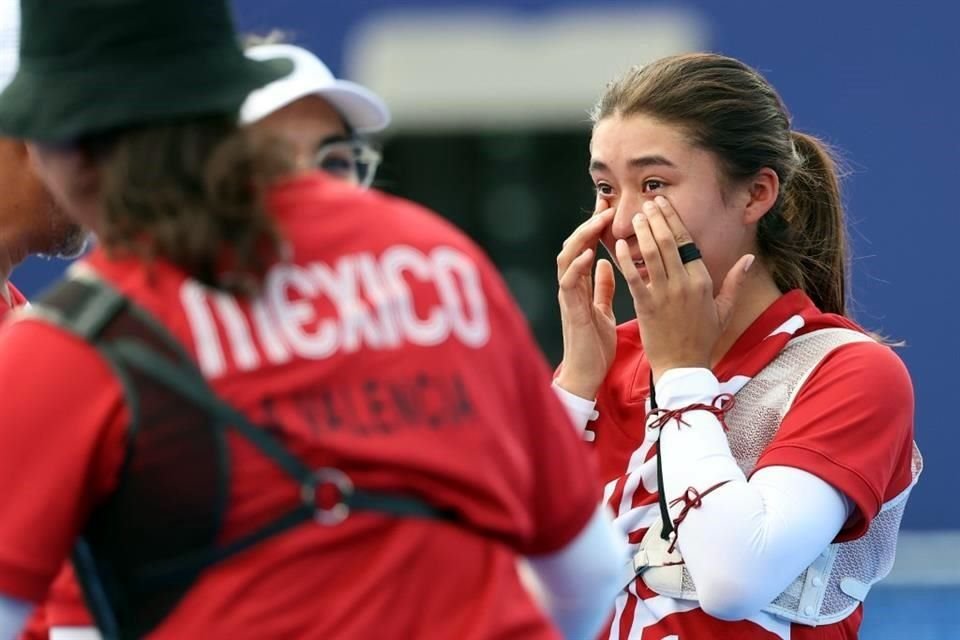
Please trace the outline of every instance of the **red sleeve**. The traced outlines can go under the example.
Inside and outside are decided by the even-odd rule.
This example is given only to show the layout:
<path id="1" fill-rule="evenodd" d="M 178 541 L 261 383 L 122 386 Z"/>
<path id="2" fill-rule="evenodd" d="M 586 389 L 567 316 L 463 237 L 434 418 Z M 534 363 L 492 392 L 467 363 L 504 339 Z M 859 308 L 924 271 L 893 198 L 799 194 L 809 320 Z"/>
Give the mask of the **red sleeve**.
<path id="1" fill-rule="evenodd" d="M 3 421 L 0 430 L 0 486 L 7 488 L 0 504 L 0 593 L 32 601 L 40 601 L 66 558 L 94 503 L 112 490 L 124 451 L 122 393 L 107 364 L 83 340 L 38 320 L 23 320 L 7 326 L 0 334 L 0 387 L 4 394 Z"/>
<path id="2" fill-rule="evenodd" d="M 798 393 L 777 434 L 759 459 L 756 469 L 776 465 L 791 466 L 811 472 L 828 482 L 852 500 L 857 508 L 838 537 L 838 541 L 855 539 L 861 536 L 884 503 L 910 487 L 914 404 L 912 385 L 904 364 L 890 348 L 871 342 L 846 345 L 833 351 L 816 368 Z"/>
<path id="3" fill-rule="evenodd" d="M 519 309 L 498 276 L 494 276 L 489 287 L 491 309 L 500 311 L 494 315 L 501 318 L 510 342 L 504 346 L 509 350 L 515 374 L 515 407 L 510 413 L 516 417 L 517 427 L 524 430 L 526 448 L 535 478 L 532 509 L 535 530 L 532 538 L 519 553 L 526 555 L 546 554 L 562 549 L 582 531 L 596 511 L 602 499 L 602 489 L 588 448 L 571 423 L 569 416 L 551 388 L 552 375 L 548 365 Z"/>
<path id="4" fill-rule="evenodd" d="M 79 627 L 94 626 L 93 620 L 85 605 L 82 591 L 78 583 L 72 564 L 68 564 L 63 567 L 51 586 L 45 605 L 47 612 L 47 620 L 50 627 Z"/>

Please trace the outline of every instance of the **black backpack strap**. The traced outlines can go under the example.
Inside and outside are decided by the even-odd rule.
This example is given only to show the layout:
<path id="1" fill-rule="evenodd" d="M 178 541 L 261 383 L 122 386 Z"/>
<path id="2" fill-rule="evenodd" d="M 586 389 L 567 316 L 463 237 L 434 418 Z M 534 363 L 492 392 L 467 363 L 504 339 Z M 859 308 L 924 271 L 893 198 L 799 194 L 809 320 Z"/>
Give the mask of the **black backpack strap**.
<path id="1" fill-rule="evenodd" d="M 69 331 L 92 343 L 96 341 L 105 327 L 127 306 L 128 302 L 126 298 L 111 288 L 99 285 L 97 281 L 81 276 L 60 281 L 42 295 L 39 300 L 23 310 L 24 315 L 40 317 Z"/>

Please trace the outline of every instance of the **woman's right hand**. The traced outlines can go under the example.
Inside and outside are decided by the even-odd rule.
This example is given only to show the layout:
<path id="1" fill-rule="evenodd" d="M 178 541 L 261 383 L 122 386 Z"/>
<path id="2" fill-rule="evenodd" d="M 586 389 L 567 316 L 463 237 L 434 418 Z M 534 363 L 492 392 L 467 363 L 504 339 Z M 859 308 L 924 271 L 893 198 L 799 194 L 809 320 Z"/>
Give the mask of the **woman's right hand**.
<path id="1" fill-rule="evenodd" d="M 616 348 L 616 321 L 612 307 L 615 285 L 613 267 L 607 259 L 601 259 L 596 262 L 595 276 L 591 273 L 597 246 L 602 233 L 612 222 L 614 211 L 605 201 L 599 200 L 597 213 L 577 228 L 566 240 L 557 258 L 559 291 L 558 295 L 561 314 L 564 354 L 556 384 L 565 390 L 583 398 L 593 400 L 613 361 Z"/>

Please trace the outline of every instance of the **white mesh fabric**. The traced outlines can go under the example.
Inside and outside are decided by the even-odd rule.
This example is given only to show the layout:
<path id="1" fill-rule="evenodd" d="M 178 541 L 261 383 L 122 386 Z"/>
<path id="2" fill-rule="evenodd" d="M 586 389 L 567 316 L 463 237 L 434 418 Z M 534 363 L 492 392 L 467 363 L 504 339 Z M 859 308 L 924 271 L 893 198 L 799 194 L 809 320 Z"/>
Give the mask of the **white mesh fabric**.
<path id="1" fill-rule="evenodd" d="M 685 566 L 681 566 L 682 573 L 681 594 L 678 596 L 682 599 L 693 600 L 697 600 L 696 588 L 691 575 Z"/>
<path id="2" fill-rule="evenodd" d="M 794 397 L 811 372 L 830 351 L 846 343 L 870 340 L 865 335 L 843 329 L 827 329 L 807 334 L 789 341 L 779 355 L 737 393 L 735 405 L 727 415 L 728 439 L 732 452 L 742 471 L 749 476 L 762 453 L 773 439 Z"/>
<path id="3" fill-rule="evenodd" d="M 853 541 L 832 545 L 782 592 L 765 611 L 808 625 L 828 624 L 843 619 L 855 610 L 860 600 L 844 590 L 849 591 L 862 598 L 871 585 L 885 577 L 892 568 L 900 522 L 910 488 L 884 506 L 863 537 Z M 736 394 L 736 404 L 726 416 L 729 444 L 737 463 L 747 476 L 753 471 L 761 454 L 773 439 L 796 394 L 812 371 L 826 355 L 836 348 L 848 343 L 870 341 L 870 337 L 845 329 L 823 329 L 792 339 L 776 358 Z M 681 594 L 665 594 L 690 600 L 698 600 L 692 576 L 683 566 Z M 913 474 L 914 484 L 922 469 L 922 460 L 914 445 Z"/>
<path id="4" fill-rule="evenodd" d="M 786 588 L 774 601 L 772 605 L 782 610 L 793 611 L 799 611 L 803 586 L 807 578 L 808 571 L 804 570 L 799 577 Z"/>
<path id="5" fill-rule="evenodd" d="M 893 566 L 899 529 L 910 488 L 885 505 L 875 519 L 870 523 L 867 533 L 859 539 L 837 545 L 838 551 L 828 576 L 818 616 L 825 622 L 844 619 L 855 608 L 859 600 L 844 592 L 842 583 L 846 578 L 855 580 L 867 589 L 888 575 Z"/>

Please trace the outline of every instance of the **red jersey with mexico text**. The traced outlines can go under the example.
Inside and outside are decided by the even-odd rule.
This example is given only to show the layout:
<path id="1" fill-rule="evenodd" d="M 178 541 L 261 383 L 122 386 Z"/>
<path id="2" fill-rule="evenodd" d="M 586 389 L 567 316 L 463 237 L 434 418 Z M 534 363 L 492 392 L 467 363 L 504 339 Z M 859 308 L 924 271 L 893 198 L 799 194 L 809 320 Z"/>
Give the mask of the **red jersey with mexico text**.
<path id="1" fill-rule="evenodd" d="M 841 346 L 827 355 L 807 378 L 773 439 L 760 456 L 755 469 L 777 465 L 796 467 L 817 475 L 849 497 L 856 509 L 836 541 L 858 539 L 884 504 L 912 486 L 911 459 L 913 448 L 913 399 L 911 381 L 900 359 L 887 347 L 871 341 Z M 635 547 L 659 515 L 655 444 L 644 442 L 645 406 L 649 393 L 649 365 L 644 356 L 636 320 L 618 327 L 617 358 L 597 398 L 598 419 L 589 424 L 605 488 L 604 498 L 616 514 L 616 521 Z M 703 613 L 697 602 L 658 595 L 637 578 L 618 596 L 610 630 L 603 636 L 615 640 L 855 640 L 862 618 L 862 606 L 841 622 L 814 627 L 795 624 L 763 611 L 743 621 L 725 622 Z M 821 328 L 841 327 L 862 331 L 855 324 L 839 316 L 821 313 L 801 291 L 792 291 L 780 297 L 754 322 L 713 370 L 722 385 L 735 378 L 738 384 L 755 375 L 777 355 L 790 338 Z"/>
<path id="2" fill-rule="evenodd" d="M 460 524 L 397 518 L 373 512 L 354 512 L 339 526 L 300 525 L 206 571 L 151 638 L 370 638 L 383 636 L 418 638 L 557 638 L 557 633 L 523 587 L 516 568 L 517 556 L 551 553 L 565 547 L 592 517 L 601 494 L 587 451 L 550 388 L 550 373 L 505 286 L 476 247 L 442 220 L 407 202 L 376 193 L 364 193 L 316 174 L 280 186 L 271 205 L 294 259 L 270 270 L 263 292 L 254 302 L 214 293 L 160 261 L 149 268 L 96 251 L 85 262 L 103 277 L 158 318 L 190 351 L 219 394 L 259 424 L 268 424 L 300 458 L 315 466 L 340 468 L 360 488 L 421 496 L 460 515 Z M 0 437 L 0 482 L 31 489 L 14 492 L 0 505 L 0 592 L 38 602 L 43 596 L 93 505 L 113 491 L 124 450 L 126 412 L 117 380 L 89 345 L 38 319 L 24 319 L 0 334 L 0 348 L 11 353 L 17 367 L 0 365 L 0 381 L 11 400 Z M 298 487 L 244 441 L 232 440 L 232 482 L 224 541 L 251 530 L 296 504 Z"/>

